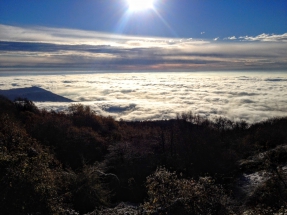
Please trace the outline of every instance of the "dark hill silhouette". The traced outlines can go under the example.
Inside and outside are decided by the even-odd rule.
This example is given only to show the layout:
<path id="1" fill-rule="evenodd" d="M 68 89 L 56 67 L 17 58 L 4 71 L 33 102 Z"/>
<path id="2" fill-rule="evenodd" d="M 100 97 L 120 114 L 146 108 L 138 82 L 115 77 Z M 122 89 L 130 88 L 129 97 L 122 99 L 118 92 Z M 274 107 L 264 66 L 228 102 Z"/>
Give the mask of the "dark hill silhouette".
<path id="1" fill-rule="evenodd" d="M 14 100 L 20 97 L 22 98 L 26 98 L 32 101 L 39 102 L 73 102 L 73 100 L 63 97 L 41 88 L 33 86 L 33 87 L 24 88 L 20 88 L 7 90 L 0 90 L 0 95 L 2 95 L 13 101 Z"/>

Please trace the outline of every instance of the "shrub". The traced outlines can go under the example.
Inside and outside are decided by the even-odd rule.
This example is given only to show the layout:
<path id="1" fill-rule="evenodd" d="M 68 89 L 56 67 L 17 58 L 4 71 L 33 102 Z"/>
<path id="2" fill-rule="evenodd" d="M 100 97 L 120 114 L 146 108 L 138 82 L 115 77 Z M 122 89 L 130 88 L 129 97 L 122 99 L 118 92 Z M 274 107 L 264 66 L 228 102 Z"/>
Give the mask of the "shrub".
<path id="1" fill-rule="evenodd" d="M 220 214 L 229 214 L 227 204 L 228 198 L 221 186 L 215 185 L 213 180 L 208 177 L 203 177 L 198 180 L 199 181 L 183 179 L 178 179 L 177 175 L 168 171 L 164 168 L 160 167 L 151 176 L 147 177 L 146 185 L 148 190 L 149 199 L 143 206 L 151 215 L 155 212 L 160 212 L 164 214 L 213 214 L 211 215 Z"/>

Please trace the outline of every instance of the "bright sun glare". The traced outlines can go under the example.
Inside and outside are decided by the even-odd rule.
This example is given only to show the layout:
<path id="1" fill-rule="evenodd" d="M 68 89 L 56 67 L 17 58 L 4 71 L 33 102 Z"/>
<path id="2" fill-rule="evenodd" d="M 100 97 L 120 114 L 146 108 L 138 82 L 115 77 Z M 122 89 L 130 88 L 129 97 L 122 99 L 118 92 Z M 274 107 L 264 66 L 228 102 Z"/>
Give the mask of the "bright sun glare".
<path id="1" fill-rule="evenodd" d="M 148 9 L 153 8 L 153 6 L 154 0 L 128 0 L 129 8 L 129 10 L 134 11 L 139 11 Z"/>

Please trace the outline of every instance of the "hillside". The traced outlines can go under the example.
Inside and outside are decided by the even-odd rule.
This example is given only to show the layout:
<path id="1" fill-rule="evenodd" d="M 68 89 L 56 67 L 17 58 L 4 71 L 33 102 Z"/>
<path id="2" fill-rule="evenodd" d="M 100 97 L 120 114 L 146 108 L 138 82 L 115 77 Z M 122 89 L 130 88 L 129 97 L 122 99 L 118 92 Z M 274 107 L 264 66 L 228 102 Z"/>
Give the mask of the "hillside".
<path id="1" fill-rule="evenodd" d="M 22 98 L 26 98 L 32 101 L 37 102 L 73 102 L 72 100 L 58 95 L 41 88 L 37 87 L 33 86 L 35 87 L 21 88 L 6 90 L 0 90 L 0 95 L 2 95 L 8 98 L 12 101 L 20 97 Z"/>
<path id="2" fill-rule="evenodd" d="M 33 102 L 26 99 L 13 102 L 4 97 L 0 97 L 0 211 L 4 214 L 122 214 L 213 214 L 223 215 L 236 214 L 277 214 L 287 212 L 287 117 L 270 119 L 266 121 L 250 125 L 243 121 L 235 122 L 222 118 L 211 121 L 190 112 L 179 114 L 177 119 L 169 120 L 136 122 L 116 121 L 111 117 L 104 117 L 96 114 L 89 107 L 78 104 L 69 105 L 66 112 L 56 112 L 38 109 Z"/>

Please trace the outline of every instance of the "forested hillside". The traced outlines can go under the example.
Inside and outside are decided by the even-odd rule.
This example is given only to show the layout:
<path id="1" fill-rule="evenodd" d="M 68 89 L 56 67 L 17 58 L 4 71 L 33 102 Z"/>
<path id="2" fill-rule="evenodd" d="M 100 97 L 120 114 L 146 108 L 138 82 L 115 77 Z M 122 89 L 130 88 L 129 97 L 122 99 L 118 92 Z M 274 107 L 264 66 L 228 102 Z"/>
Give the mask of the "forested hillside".
<path id="1" fill-rule="evenodd" d="M 115 206 L 121 202 L 131 202 L 136 204 L 137 214 L 278 214 L 287 210 L 287 118 L 271 118 L 266 121 L 250 125 L 243 121 L 233 122 L 224 118 L 219 118 L 214 121 L 203 118 L 189 112 L 181 113 L 173 120 L 133 122 L 116 121 L 111 117 L 104 117 L 96 114 L 89 107 L 79 104 L 68 107 L 66 112 L 57 112 L 40 110 L 28 99 L 19 99 L 13 102 L 4 97 L 0 97 L 0 211 L 4 214 L 104 214 L 104 211 Z"/>

